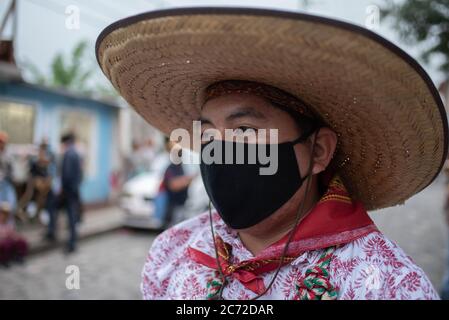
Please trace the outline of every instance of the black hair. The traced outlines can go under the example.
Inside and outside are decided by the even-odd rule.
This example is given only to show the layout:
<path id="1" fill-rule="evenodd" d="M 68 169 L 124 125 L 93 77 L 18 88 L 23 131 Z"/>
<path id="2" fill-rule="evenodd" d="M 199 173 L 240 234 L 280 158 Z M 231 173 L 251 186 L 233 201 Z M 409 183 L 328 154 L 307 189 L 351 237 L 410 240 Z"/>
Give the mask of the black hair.
<path id="1" fill-rule="evenodd" d="M 74 143 L 76 138 L 74 133 L 71 132 L 69 133 L 64 134 L 61 138 L 61 143 Z"/>
<path id="2" fill-rule="evenodd" d="M 279 109 L 289 114 L 294 120 L 301 131 L 305 136 L 310 136 L 313 132 L 319 128 L 324 126 L 324 122 L 317 117 L 306 116 L 297 111 L 293 110 L 293 109 L 280 104 L 273 101 L 269 101 L 274 107 Z"/>

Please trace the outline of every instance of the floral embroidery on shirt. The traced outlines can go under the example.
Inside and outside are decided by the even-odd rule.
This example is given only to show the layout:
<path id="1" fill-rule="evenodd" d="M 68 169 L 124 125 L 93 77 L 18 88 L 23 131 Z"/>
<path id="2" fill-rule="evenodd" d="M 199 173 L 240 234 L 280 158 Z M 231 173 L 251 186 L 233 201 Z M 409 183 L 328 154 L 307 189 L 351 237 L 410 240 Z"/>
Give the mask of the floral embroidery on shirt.
<path id="1" fill-rule="evenodd" d="M 333 286 L 338 289 L 337 299 L 439 299 L 438 295 L 422 270 L 398 247 L 377 230 L 336 248 L 329 266 L 329 275 Z M 190 246 L 200 249 L 209 255 L 214 256 L 213 245 L 207 212 L 166 231 L 157 237 L 151 248 L 142 273 L 142 291 L 144 299 L 205 299 L 207 295 L 207 283 L 214 275 L 214 270 L 193 261 L 186 252 Z M 316 264 L 324 250 L 306 251 L 290 264 L 283 267 L 271 288 L 263 298 L 268 299 L 294 299 L 297 295 L 296 281 L 306 276 L 306 271 Z M 225 241 L 231 245 L 236 262 L 250 259 L 251 255 L 237 236 L 222 223 L 218 215 L 214 215 L 217 233 Z M 223 291 L 223 299 L 251 299 L 257 295 L 235 279 L 230 279 Z M 260 275 L 267 286 L 275 272 L 273 271 Z"/>

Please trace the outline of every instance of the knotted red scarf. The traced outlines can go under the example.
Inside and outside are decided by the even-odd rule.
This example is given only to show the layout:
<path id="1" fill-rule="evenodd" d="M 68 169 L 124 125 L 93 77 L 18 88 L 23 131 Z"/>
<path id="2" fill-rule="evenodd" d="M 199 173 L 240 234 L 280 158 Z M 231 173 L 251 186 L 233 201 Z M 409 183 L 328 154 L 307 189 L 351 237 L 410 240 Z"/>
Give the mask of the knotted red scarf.
<path id="1" fill-rule="evenodd" d="M 317 204 L 300 223 L 295 231 L 286 256 L 283 261 L 283 265 L 289 264 L 304 252 L 311 250 L 317 250 L 347 243 L 377 230 L 375 226 L 361 203 L 356 201 L 352 201 L 346 189 L 338 176 L 334 176 L 327 184 L 328 188 Z M 264 292 L 265 286 L 261 274 L 275 270 L 279 267 L 280 259 L 290 234 L 286 234 L 283 238 L 266 248 L 254 258 L 234 264 L 231 263 L 232 249 L 231 245 L 224 242 L 218 235 L 216 239 L 217 249 L 219 257 L 219 262 L 226 277 L 233 277 L 239 280 L 245 287 L 258 294 Z M 217 259 L 194 248 L 190 247 L 189 254 L 192 260 L 213 269 L 218 270 Z"/>

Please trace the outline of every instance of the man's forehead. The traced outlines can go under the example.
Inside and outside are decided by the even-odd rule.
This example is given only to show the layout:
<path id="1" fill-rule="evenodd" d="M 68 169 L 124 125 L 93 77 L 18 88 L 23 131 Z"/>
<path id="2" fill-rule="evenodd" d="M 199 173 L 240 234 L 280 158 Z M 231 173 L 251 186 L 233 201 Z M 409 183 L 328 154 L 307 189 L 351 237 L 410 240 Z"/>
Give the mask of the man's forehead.
<path id="1" fill-rule="evenodd" d="M 202 112 L 199 120 L 203 123 L 211 123 L 218 120 L 229 122 L 237 121 L 240 119 L 250 119 L 254 121 L 258 121 L 267 122 L 271 118 L 269 114 L 259 107 L 255 106 L 229 105 L 228 107 L 224 106 L 220 109 L 213 110 L 209 112 Z"/>
<path id="2" fill-rule="evenodd" d="M 272 107 L 269 102 L 262 98 L 251 94 L 231 94 L 209 100 L 204 105 L 201 111 L 201 115 L 204 115 L 218 113 L 225 116 L 237 113 L 242 116 L 250 116 L 258 118 L 262 118 L 267 117 L 267 114 L 271 111 Z"/>

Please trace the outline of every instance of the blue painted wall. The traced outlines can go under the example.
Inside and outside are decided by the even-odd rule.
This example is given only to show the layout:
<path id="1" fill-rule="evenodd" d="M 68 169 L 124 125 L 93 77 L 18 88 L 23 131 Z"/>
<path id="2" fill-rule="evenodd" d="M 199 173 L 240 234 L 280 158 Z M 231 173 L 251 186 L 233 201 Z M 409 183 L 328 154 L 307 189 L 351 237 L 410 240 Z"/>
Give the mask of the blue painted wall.
<path id="1" fill-rule="evenodd" d="M 34 105 L 36 109 L 35 114 L 34 143 L 39 143 L 43 137 L 47 136 L 53 151 L 58 150 L 59 146 L 60 133 L 60 116 L 62 112 L 69 111 L 82 111 L 90 115 L 94 121 L 94 129 L 92 153 L 94 170 L 89 170 L 89 173 L 86 172 L 81 191 L 83 198 L 86 203 L 100 202 L 108 199 L 110 191 L 109 179 L 112 168 L 111 156 L 112 152 L 114 122 L 117 121 L 118 113 L 118 108 L 98 101 L 66 94 L 23 83 L 0 83 L 0 100 L 20 102 Z"/>

